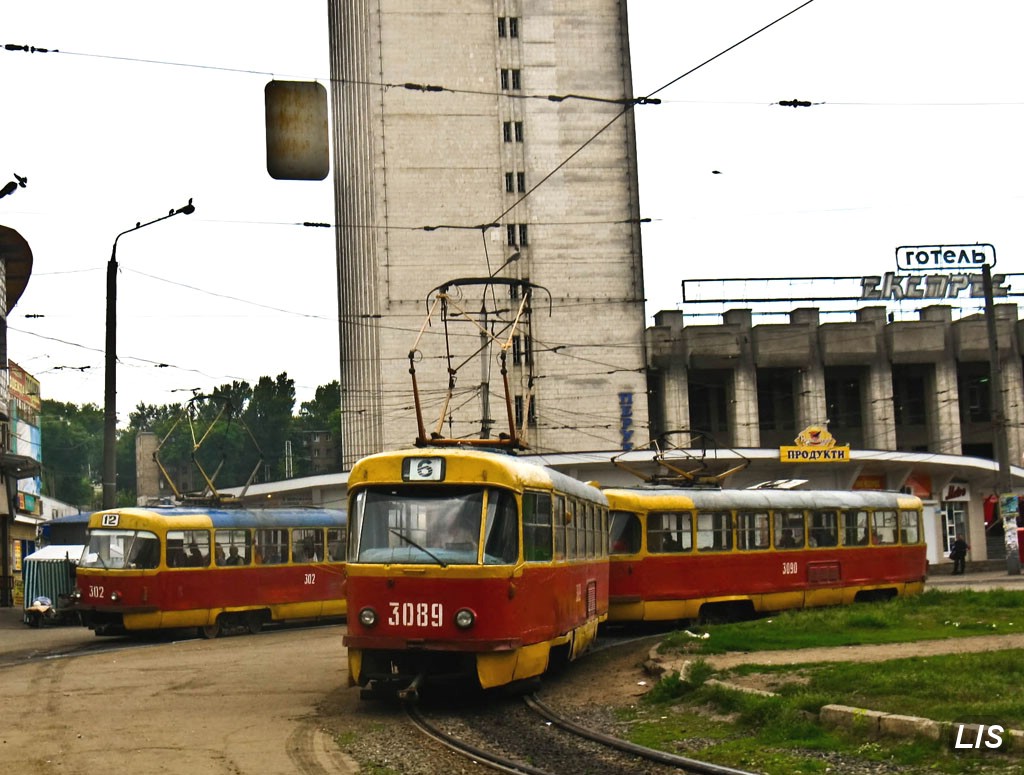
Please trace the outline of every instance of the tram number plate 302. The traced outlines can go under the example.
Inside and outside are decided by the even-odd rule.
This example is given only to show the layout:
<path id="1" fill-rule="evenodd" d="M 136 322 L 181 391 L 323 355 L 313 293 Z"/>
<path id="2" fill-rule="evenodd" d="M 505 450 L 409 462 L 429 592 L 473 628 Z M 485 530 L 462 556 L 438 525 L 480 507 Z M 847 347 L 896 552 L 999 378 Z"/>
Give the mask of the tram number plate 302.
<path id="1" fill-rule="evenodd" d="M 392 626 L 425 627 L 438 628 L 442 627 L 444 618 L 443 611 L 443 604 L 423 602 L 416 603 L 408 602 L 393 602 L 389 602 L 390 612 L 388 624 Z"/>

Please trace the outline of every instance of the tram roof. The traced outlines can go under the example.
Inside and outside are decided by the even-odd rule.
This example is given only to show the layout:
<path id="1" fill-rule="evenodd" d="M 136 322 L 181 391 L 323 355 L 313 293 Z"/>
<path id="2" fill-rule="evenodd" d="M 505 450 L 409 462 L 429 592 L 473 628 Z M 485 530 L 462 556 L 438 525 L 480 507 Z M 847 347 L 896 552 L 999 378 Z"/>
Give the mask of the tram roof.
<path id="1" fill-rule="evenodd" d="M 286 526 L 294 527 L 311 526 L 331 526 L 346 523 L 347 515 L 345 509 L 297 508 L 250 509 L 227 509 L 192 507 L 155 507 L 149 508 L 130 507 L 114 510 L 118 513 L 137 517 L 161 519 L 173 524 L 174 520 L 200 516 L 208 517 L 214 527 L 263 527 L 270 528 Z M 110 512 L 94 512 L 95 516 Z"/>
<path id="2" fill-rule="evenodd" d="M 919 499 L 915 496 L 889 491 L 859 490 L 827 490 L 735 489 L 719 490 L 652 485 L 632 488 L 609 488 L 606 493 L 613 505 L 617 494 L 626 498 L 677 499 L 690 501 L 695 508 L 706 509 L 805 509 L 908 508 L 920 504 Z"/>

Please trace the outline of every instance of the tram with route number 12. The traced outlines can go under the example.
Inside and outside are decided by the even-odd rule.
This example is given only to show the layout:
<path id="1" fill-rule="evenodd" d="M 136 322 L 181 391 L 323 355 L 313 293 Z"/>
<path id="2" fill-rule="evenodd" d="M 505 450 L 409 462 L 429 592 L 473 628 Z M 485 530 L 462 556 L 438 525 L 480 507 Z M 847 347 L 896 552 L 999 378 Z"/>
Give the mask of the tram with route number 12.
<path id="1" fill-rule="evenodd" d="M 345 510 L 312 508 L 270 509 L 174 507 L 166 508 L 120 508 L 93 513 L 89 518 L 86 544 L 77 568 L 73 605 L 85 625 L 101 635 L 194 627 L 202 637 L 215 638 L 224 630 L 244 628 L 253 634 L 270 622 L 325 619 L 345 616 L 345 578 L 344 551 L 347 523 Z"/>

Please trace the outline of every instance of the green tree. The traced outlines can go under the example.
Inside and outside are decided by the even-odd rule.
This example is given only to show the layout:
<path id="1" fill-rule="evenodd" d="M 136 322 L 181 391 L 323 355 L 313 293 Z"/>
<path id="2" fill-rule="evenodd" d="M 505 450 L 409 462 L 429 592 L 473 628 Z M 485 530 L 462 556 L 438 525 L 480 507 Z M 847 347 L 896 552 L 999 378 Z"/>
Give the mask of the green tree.
<path id="1" fill-rule="evenodd" d="M 265 468 L 263 480 L 270 481 L 285 478 L 285 442 L 289 440 L 295 399 L 294 381 L 289 378 L 286 373 L 281 373 L 273 381 L 268 377 L 261 377 L 253 390 L 251 399 L 243 414 L 243 419 L 251 431 L 263 455 Z"/>
<path id="2" fill-rule="evenodd" d="M 102 409 L 91 403 L 80 406 L 43 398 L 40 416 L 40 429 L 42 444 L 42 494 L 76 505 L 85 510 L 90 510 L 95 504 L 95 486 L 99 483 L 102 461 L 104 415 Z"/>
<path id="3" fill-rule="evenodd" d="M 296 453 L 294 457 L 294 476 L 308 475 L 313 472 L 312 462 L 307 453 L 306 435 L 315 432 L 327 432 L 335 435 L 335 439 L 340 437 L 341 418 L 340 381 L 333 381 L 327 384 L 319 386 L 315 392 L 313 400 L 302 403 L 297 420 L 293 424 L 292 444 Z M 332 470 L 341 470 L 342 452 L 340 443 L 335 446 L 335 457 L 329 462 Z"/>

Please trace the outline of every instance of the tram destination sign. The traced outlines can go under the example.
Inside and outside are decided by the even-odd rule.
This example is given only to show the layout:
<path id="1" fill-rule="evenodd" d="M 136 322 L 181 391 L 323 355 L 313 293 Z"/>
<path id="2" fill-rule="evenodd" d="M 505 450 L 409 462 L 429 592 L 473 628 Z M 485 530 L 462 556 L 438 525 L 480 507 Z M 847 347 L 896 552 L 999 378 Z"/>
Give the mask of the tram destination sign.
<path id="1" fill-rule="evenodd" d="M 980 269 L 985 266 L 993 267 L 996 262 L 996 252 L 993 244 L 980 244 L 954 245 L 901 246 L 896 249 L 896 258 L 897 268 L 901 271 L 950 271 L 961 272 L 972 269 Z"/>

